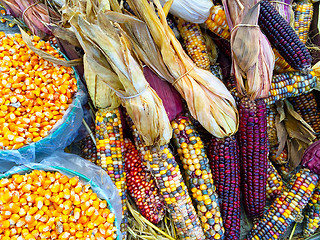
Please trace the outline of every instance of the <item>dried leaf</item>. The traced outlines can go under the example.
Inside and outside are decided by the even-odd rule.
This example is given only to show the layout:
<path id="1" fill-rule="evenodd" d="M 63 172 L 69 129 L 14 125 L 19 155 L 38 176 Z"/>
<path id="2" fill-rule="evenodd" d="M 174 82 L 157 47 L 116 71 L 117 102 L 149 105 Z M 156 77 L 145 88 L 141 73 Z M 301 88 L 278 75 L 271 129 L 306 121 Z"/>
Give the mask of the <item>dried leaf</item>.
<path id="1" fill-rule="evenodd" d="M 67 29 L 54 24 L 50 24 L 50 28 L 52 32 L 53 35 L 58 38 L 63 40 L 67 41 L 74 46 L 78 47 L 82 47 L 81 46 L 76 37 L 74 33 L 71 31 Z"/>

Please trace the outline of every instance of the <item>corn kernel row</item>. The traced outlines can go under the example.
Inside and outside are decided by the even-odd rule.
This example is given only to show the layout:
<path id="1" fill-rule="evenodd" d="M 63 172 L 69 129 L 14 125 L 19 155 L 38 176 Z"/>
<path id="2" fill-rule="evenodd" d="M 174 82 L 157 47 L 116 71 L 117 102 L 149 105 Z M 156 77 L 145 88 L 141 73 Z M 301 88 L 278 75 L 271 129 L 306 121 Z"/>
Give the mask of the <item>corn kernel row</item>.
<path id="1" fill-rule="evenodd" d="M 99 199 L 97 195 L 90 189 L 90 185 L 85 185 L 79 181 L 79 177 L 70 178 L 58 172 L 49 172 L 34 170 L 31 173 L 23 175 L 15 174 L 8 178 L 0 179 L 0 240 L 18 240 L 23 239 L 27 240 L 46 239 L 84 240 L 87 239 L 117 239 L 116 228 L 114 225 L 115 215 L 108 208 L 107 201 Z"/>
<path id="2" fill-rule="evenodd" d="M 211 9 L 209 18 L 207 19 L 205 23 L 207 28 L 214 33 L 219 36 L 225 39 L 229 39 L 230 37 L 230 33 L 229 28 L 226 17 L 225 12 L 222 5 L 216 5 L 211 8 Z"/>
<path id="3" fill-rule="evenodd" d="M 313 14 L 313 5 L 311 1 L 305 0 L 303 1 L 299 1 L 296 5 L 295 9 L 294 10 L 294 19 L 295 17 L 294 24 L 294 29 L 297 34 L 298 35 L 300 40 L 305 44 L 307 41 L 310 27 Z"/>
<path id="4" fill-rule="evenodd" d="M 219 239 L 224 237 L 224 230 L 218 201 L 218 197 L 216 193 L 216 188 L 213 184 L 213 177 L 210 168 L 209 162 L 202 142 L 199 135 L 192 124 L 188 117 L 182 116 L 181 115 L 171 122 L 173 130 L 173 142 L 176 148 L 184 169 L 187 183 L 192 194 L 192 198 L 198 211 L 198 215 L 201 221 L 202 227 L 207 239 Z"/>
<path id="5" fill-rule="evenodd" d="M 2 31 L 0 34 L 0 104 L 0 149 L 17 149 L 27 144 L 38 141 L 50 134 L 50 131 L 53 127 L 63 116 L 72 100 L 73 96 L 77 90 L 77 82 L 74 76 L 73 69 L 53 64 L 43 59 L 28 48 L 26 44 L 24 43 L 20 34 L 10 35 L 5 35 Z M 49 43 L 41 41 L 39 37 L 33 36 L 33 43 L 36 47 L 60 59 L 63 59 L 58 51 L 51 47 Z"/>
<path id="6" fill-rule="evenodd" d="M 316 188 L 309 202 L 304 215 L 304 226 L 303 233 L 304 237 L 308 237 L 314 234 L 317 229 L 319 228 L 320 224 L 320 181 L 317 182 Z"/>
<path id="7" fill-rule="evenodd" d="M 267 178 L 266 192 L 266 196 L 267 200 L 271 201 L 279 195 L 280 195 L 281 191 L 282 191 L 283 183 L 282 179 L 278 172 L 270 161 L 268 161 Z"/>
<path id="8" fill-rule="evenodd" d="M 126 176 L 124 169 L 124 146 L 123 131 L 120 116 L 119 109 L 109 110 L 103 109 L 99 109 L 96 113 L 96 137 L 97 159 L 97 165 L 104 169 L 108 174 L 115 185 L 119 191 L 122 203 L 123 217 L 121 223 L 121 231 L 123 235 L 123 239 L 126 239 L 127 224 L 128 222 L 127 216 L 126 193 L 127 193 Z"/>

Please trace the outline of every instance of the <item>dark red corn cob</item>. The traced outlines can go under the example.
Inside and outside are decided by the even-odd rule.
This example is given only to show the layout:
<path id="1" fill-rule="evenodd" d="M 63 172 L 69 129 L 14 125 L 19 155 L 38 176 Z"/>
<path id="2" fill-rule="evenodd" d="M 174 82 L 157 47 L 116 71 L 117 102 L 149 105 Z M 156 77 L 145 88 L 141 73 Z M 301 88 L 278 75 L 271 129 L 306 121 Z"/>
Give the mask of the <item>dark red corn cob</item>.
<path id="1" fill-rule="evenodd" d="M 266 108 L 265 102 L 261 99 L 251 100 L 247 97 L 241 99 L 239 107 L 239 117 L 240 121 L 239 126 L 240 163 L 241 177 L 241 181 L 245 210 L 249 217 L 254 218 L 261 216 L 264 210 L 266 202 L 267 159 L 268 151 L 268 143 L 266 129 L 267 131 Z"/>
<path id="2" fill-rule="evenodd" d="M 270 3 L 268 0 L 262 0 L 260 3 L 260 12 L 259 16 L 258 23 L 260 27 L 269 40 L 272 45 L 277 49 L 280 54 L 288 63 L 291 67 L 297 70 L 305 70 L 311 67 L 312 58 L 308 50 L 304 44 L 300 40 L 298 36 L 288 23 L 278 12 Z"/>
<path id="3" fill-rule="evenodd" d="M 165 212 L 164 207 L 164 201 L 156 185 L 154 178 L 144 165 L 143 165 L 141 157 L 138 151 L 133 144 L 129 139 L 125 139 L 125 169 L 127 176 L 127 185 L 130 195 L 134 198 L 135 202 L 139 209 L 142 215 L 151 222 L 155 224 L 159 223 L 164 216 Z"/>
<path id="4" fill-rule="evenodd" d="M 234 239 L 239 239 L 240 235 L 240 220 L 241 216 L 240 205 L 240 174 L 239 151 L 237 139 L 233 136 L 220 139 L 213 137 L 210 142 L 208 150 L 208 155 L 213 176 L 218 195 L 222 202 L 220 205 L 220 209 L 225 227 L 225 240 Z"/>

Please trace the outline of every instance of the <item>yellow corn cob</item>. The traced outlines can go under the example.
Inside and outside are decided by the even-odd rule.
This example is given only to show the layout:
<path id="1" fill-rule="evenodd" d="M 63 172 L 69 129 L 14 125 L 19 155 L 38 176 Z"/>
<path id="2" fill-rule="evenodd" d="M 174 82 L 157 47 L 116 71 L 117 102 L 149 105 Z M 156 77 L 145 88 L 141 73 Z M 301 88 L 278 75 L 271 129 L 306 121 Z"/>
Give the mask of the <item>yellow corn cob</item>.
<path id="1" fill-rule="evenodd" d="M 216 5 L 211 8 L 210 16 L 209 16 L 205 23 L 207 28 L 214 33 L 219 36 L 225 39 L 229 39 L 230 38 L 230 34 L 229 27 L 227 23 L 225 12 L 222 5 Z"/>
<path id="2" fill-rule="evenodd" d="M 216 192 L 216 188 L 213 184 L 213 179 L 208 159 L 202 142 L 199 135 L 189 119 L 184 116 L 180 116 L 171 122 L 173 130 L 173 141 L 182 162 L 186 177 L 187 182 L 191 192 L 195 205 L 198 210 L 198 215 L 200 219 L 207 239 L 218 239 L 223 238 L 224 233 L 224 229 L 222 225 L 222 220 L 218 201 L 218 197 Z"/>
<path id="3" fill-rule="evenodd" d="M 306 43 L 308 38 L 308 35 L 312 18 L 313 14 L 313 5 L 310 1 L 306 0 L 302 1 L 297 2 L 294 12 L 295 17 L 294 26 L 295 31 L 299 37 L 300 38 L 301 42 Z"/>
<path id="4" fill-rule="evenodd" d="M 188 22 L 180 18 L 179 17 L 177 26 L 180 33 L 184 41 L 186 49 L 188 54 L 197 66 L 204 69 L 209 70 L 210 70 L 210 61 L 207 50 L 206 46 L 205 41 L 202 35 L 201 30 L 198 24 Z"/>
<path id="5" fill-rule="evenodd" d="M 278 172 L 270 161 L 268 161 L 267 180 L 266 190 L 266 194 L 267 200 L 271 201 L 275 198 L 280 194 L 282 190 L 283 182 L 281 177 Z"/>
<path id="6" fill-rule="evenodd" d="M 205 239 L 204 233 L 188 192 L 187 188 L 182 177 L 179 167 L 171 151 L 167 145 L 148 147 L 143 144 L 139 133 L 131 120 L 127 115 L 127 119 L 133 134 L 135 144 L 143 159 L 144 163 L 150 170 L 155 179 L 160 192 L 164 199 L 172 219 L 173 220 L 178 231 L 179 236 L 183 239 Z"/>
<path id="7" fill-rule="evenodd" d="M 118 109 L 112 110 L 99 109 L 96 114 L 96 137 L 97 159 L 97 164 L 106 171 L 119 190 L 120 197 L 122 202 L 123 218 L 121 224 L 121 231 L 123 235 L 123 239 L 126 239 L 127 217 L 126 194 L 127 189 L 126 182 L 126 175 L 124 169 L 124 159 L 123 155 L 124 151 L 124 144 L 123 133 L 119 110 Z"/>

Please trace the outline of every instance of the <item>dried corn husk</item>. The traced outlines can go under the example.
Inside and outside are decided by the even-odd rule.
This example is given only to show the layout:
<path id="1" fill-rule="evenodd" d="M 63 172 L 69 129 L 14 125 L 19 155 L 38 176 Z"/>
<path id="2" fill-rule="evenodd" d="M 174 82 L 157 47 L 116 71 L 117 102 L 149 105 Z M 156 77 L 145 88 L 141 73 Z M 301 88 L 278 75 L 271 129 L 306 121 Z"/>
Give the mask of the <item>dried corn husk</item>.
<path id="1" fill-rule="evenodd" d="M 291 26 L 293 26 L 294 22 L 294 13 L 292 7 L 292 0 L 269 0 L 269 1 L 271 4 L 279 13 L 286 21 L 290 23 Z"/>
<path id="2" fill-rule="evenodd" d="M 109 12 L 106 14 L 108 18 L 125 24 L 127 33 L 131 40 L 139 57 L 153 70 L 163 78 L 172 84 L 186 101 L 191 114 L 195 118 L 213 135 L 220 138 L 234 134 L 237 130 L 238 124 L 238 115 L 234 99 L 221 81 L 208 71 L 198 68 L 187 55 L 184 51 L 181 45 L 168 25 L 166 21 L 165 12 L 162 8 L 158 0 L 153 1 L 157 8 L 160 20 L 155 12 L 153 3 L 149 4 L 147 0 L 128 1 L 128 3 L 139 19 L 119 13 Z M 168 10 L 168 5 L 164 7 Z"/>
<path id="3" fill-rule="evenodd" d="M 260 7 L 257 0 L 223 0 L 223 3 L 230 29 L 232 29 L 231 36 L 231 45 L 233 66 L 232 69 L 237 81 L 237 88 L 240 93 L 249 95 L 252 99 L 259 98 L 263 98 L 267 97 L 270 88 L 275 60 L 273 52 L 270 44 L 265 36 L 257 25 Z M 242 24 L 246 26 L 240 26 L 239 24 Z"/>
<path id="4" fill-rule="evenodd" d="M 120 26 L 112 23 L 101 18 L 103 13 L 101 9 L 108 9 L 107 3 L 103 5 L 99 5 L 97 1 L 87 1 L 75 2 L 70 1 L 68 7 L 64 7 L 64 16 L 69 16 L 71 26 L 76 35 L 78 40 L 85 52 L 87 63 L 90 63 L 89 68 L 85 69 L 87 75 L 91 80 L 90 91 L 97 93 L 94 89 L 102 87 L 100 86 L 94 86 L 92 79 L 99 79 L 105 82 L 116 94 L 121 100 L 122 105 L 126 108 L 128 113 L 133 120 L 138 130 L 141 134 L 146 145 L 160 144 L 163 145 L 170 141 L 172 132 L 169 120 L 167 116 L 161 100 L 153 89 L 149 85 L 144 77 L 142 68 L 132 54 L 132 49 L 130 43 L 124 34 Z M 97 77 L 92 76 L 93 72 Z"/>

